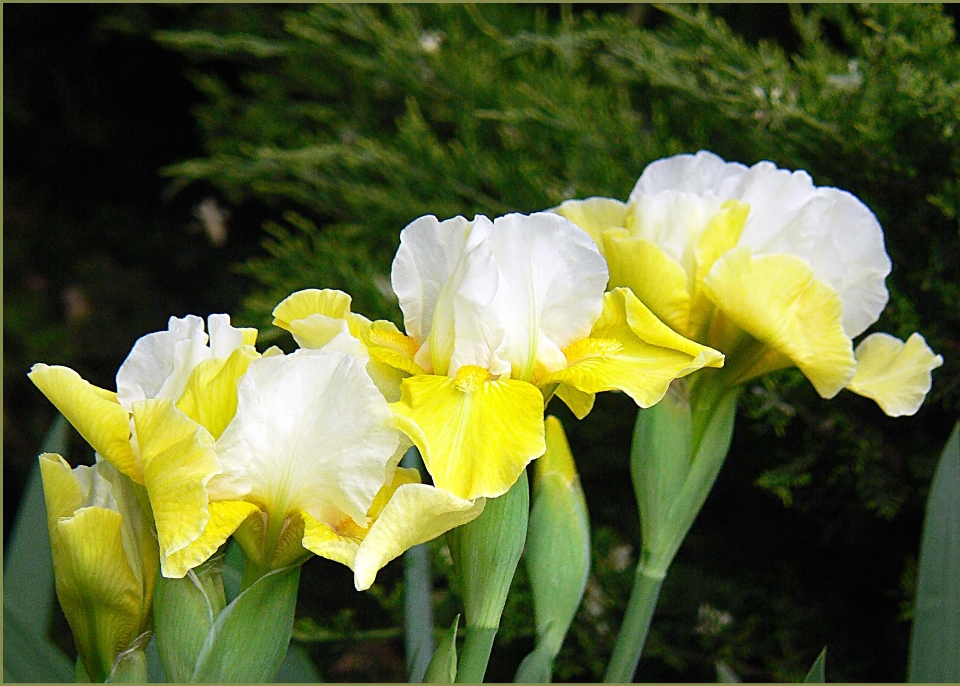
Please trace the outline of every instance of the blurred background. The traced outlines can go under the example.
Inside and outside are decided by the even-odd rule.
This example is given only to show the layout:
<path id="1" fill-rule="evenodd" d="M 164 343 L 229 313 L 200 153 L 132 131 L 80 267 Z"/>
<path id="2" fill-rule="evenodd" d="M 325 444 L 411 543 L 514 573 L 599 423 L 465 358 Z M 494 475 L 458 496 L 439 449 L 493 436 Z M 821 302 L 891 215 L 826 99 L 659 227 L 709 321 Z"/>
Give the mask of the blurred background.
<path id="1" fill-rule="evenodd" d="M 137 337 L 166 327 L 167 317 L 230 311 L 236 323 L 262 327 L 261 341 L 292 349 L 292 341 L 269 328 L 271 308 L 291 291 L 308 287 L 340 288 L 353 294 L 355 312 L 401 322 L 389 289 L 389 267 L 403 226 L 416 217 L 535 212 L 574 197 L 601 195 L 625 200 L 645 165 L 660 157 L 704 148 L 748 165 L 767 158 L 781 167 L 808 170 L 817 184 L 849 189 L 877 213 L 894 266 L 889 307 L 875 328 L 904 338 L 917 329 L 944 359 L 924 407 L 914 418 L 889 419 L 870 401 L 849 393 L 824 402 L 797 372 L 784 371 L 746 389 L 728 463 L 666 580 L 638 680 L 711 681 L 719 659 L 747 681 L 799 680 L 826 644 L 829 681 L 903 681 L 923 507 L 934 466 L 960 409 L 960 55 L 957 5 L 711 5 L 707 8 L 634 5 L 53 5 L 5 4 L 4 19 L 4 542 L 54 409 L 24 376 L 34 362 L 69 365 L 94 384 L 115 389 L 115 372 Z M 556 680 L 591 681 L 601 678 L 631 584 L 640 536 L 627 459 L 636 409 L 626 397 L 604 393 L 591 416 L 579 423 L 560 405 L 550 406 L 567 428 L 592 515 L 594 564 L 585 600 L 557 663 Z M 346 567 L 315 558 L 304 567 L 295 638 L 306 647 L 326 681 L 403 681 L 402 564 L 389 565 L 372 591 L 358 595 Z M 507 682 L 533 644 L 532 608 L 521 564 L 487 678 Z M 432 543 L 438 626 L 448 626 L 458 609 L 443 541 Z M 54 640 L 73 654 L 69 631 L 58 610 L 50 619 Z M 68 461 L 91 464 L 93 456 L 75 433 Z"/>

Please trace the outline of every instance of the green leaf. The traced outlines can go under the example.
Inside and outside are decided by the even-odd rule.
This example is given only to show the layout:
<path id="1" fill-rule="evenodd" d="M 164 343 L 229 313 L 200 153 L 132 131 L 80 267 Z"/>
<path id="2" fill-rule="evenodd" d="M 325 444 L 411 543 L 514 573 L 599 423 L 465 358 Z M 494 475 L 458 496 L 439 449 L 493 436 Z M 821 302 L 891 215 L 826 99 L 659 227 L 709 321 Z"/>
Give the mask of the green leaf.
<path id="1" fill-rule="evenodd" d="M 517 671 L 514 679 L 514 683 L 549 683 L 552 679 L 554 655 L 542 645 L 537 645 L 522 661 Z"/>
<path id="2" fill-rule="evenodd" d="M 55 584 L 47 525 L 45 503 L 39 466 L 35 463 L 29 478 L 4 556 L 3 633 L 3 662 L 4 682 L 60 682 L 73 680 L 74 668 L 67 656 L 45 636 L 55 596 Z M 52 424 L 38 453 L 53 452 L 61 454 L 67 452 L 69 423 L 59 414 Z"/>
<path id="3" fill-rule="evenodd" d="M 299 581 L 300 565 L 295 565 L 272 571 L 259 579 L 241 594 L 219 614 L 200 653 L 191 682 L 267 682 L 274 678 L 285 656 L 291 637 Z"/>
<path id="4" fill-rule="evenodd" d="M 825 646 L 824 648 L 810 669 L 804 680 L 804 683 L 825 683 L 825 661 L 827 652 L 827 648 Z"/>
<path id="5" fill-rule="evenodd" d="M 918 566 L 917 590 L 907 676 L 909 682 L 960 682 L 960 568 L 960 422 L 958 422 L 942 454 L 932 482 L 926 510 Z"/>
<path id="6" fill-rule="evenodd" d="M 304 646 L 297 644 L 291 644 L 277 673 L 273 680 L 274 683 L 314 683 L 321 682 L 322 678 Z"/>
<path id="7" fill-rule="evenodd" d="M 403 553 L 404 573 L 404 623 L 405 655 L 409 679 L 412 684 L 422 682 L 432 654 L 434 654 L 432 589 L 429 554 L 426 545 L 420 544 L 409 549 Z M 423 477 L 425 470 L 422 459 L 417 449 L 413 447 L 408 450 L 401 461 L 401 466 L 418 469 Z"/>
<path id="8" fill-rule="evenodd" d="M 460 615 L 458 614 L 450 628 L 444 632 L 440 638 L 438 646 L 429 664 L 424 677 L 424 683 L 454 683 L 457 672 L 456 638 Z"/>
<path id="9" fill-rule="evenodd" d="M 14 526 L 4 556 L 4 609 L 18 616 L 24 628 L 39 636 L 45 636 L 54 599 L 54 577 L 47 525 L 45 502 L 39 466 L 35 464 L 31 472 Z M 63 454 L 67 451 L 68 423 L 62 415 L 58 415 L 50 427 L 40 449 L 40 454 L 48 452 Z"/>
<path id="10" fill-rule="evenodd" d="M 218 616 L 226 605 L 221 584 L 217 580 L 221 572 L 222 556 L 218 556 L 190 571 L 181 579 L 158 577 L 155 593 L 154 610 L 154 620 L 157 645 L 165 675 L 171 682 L 180 683 L 189 681 L 193 675 L 200 655 Z"/>
<path id="11" fill-rule="evenodd" d="M 25 626 L 18 615 L 10 612 L 5 604 L 3 619 L 3 674 L 4 682 L 31 682 L 35 683 L 70 682 L 74 680 L 74 666 L 64 653 L 50 641 L 37 635 Z"/>
<path id="12" fill-rule="evenodd" d="M 717 683 L 740 683 L 741 680 L 731 667 L 722 661 L 716 661 L 715 666 L 717 677 Z"/>

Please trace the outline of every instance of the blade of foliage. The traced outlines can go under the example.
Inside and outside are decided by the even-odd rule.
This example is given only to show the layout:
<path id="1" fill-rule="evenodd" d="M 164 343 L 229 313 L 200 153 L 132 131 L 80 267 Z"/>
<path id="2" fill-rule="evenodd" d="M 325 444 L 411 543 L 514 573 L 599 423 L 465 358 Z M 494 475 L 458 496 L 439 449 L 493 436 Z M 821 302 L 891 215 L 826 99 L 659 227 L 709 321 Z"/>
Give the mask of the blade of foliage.
<path id="1" fill-rule="evenodd" d="M 717 683 L 739 683 L 742 681 L 729 665 L 722 661 L 715 661 L 715 667 L 717 675 Z"/>
<path id="2" fill-rule="evenodd" d="M 65 654 L 50 641 L 39 637 L 22 623 L 18 615 L 11 612 L 5 606 L 3 625 L 4 646 L 3 657 L 3 676 L 5 682 L 60 683 L 73 681 L 74 667 Z"/>
<path id="3" fill-rule="evenodd" d="M 286 654 L 291 635 L 299 581 L 300 569 L 298 565 L 276 570 L 265 575 L 242 593 L 219 614 L 200 652 L 191 682 L 267 682 L 274 678 Z"/>
<path id="4" fill-rule="evenodd" d="M 457 665 L 456 639 L 460 616 L 458 613 L 450 628 L 442 633 L 436 650 L 425 673 L 424 683 L 454 683 L 456 679 Z"/>
<path id="5" fill-rule="evenodd" d="M 960 422 L 955 428 L 943 452 L 932 482 L 925 517 L 919 559 L 915 614 L 913 622 L 907 679 L 911 682 L 960 682 L 960 567 L 960 466 Z"/>
<path id="6" fill-rule="evenodd" d="M 825 683 L 825 663 L 827 651 L 826 647 L 823 649 L 808 672 L 804 680 L 805 683 Z"/>

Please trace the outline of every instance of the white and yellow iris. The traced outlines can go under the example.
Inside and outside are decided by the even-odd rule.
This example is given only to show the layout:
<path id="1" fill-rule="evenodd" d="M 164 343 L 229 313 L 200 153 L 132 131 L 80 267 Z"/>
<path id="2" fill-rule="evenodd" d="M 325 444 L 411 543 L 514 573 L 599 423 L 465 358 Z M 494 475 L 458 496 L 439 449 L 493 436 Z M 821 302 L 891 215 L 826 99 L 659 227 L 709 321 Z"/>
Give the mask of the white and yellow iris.
<path id="1" fill-rule="evenodd" d="M 695 155 L 680 155 L 651 163 L 643 172 L 626 204 L 605 197 L 566 202 L 554 210 L 588 232 L 610 263 L 610 287 L 627 286 L 674 331 L 724 352 L 728 356 L 723 375 L 733 386 L 778 369 L 797 366 L 824 398 L 831 398 L 844 388 L 874 399 L 891 416 L 915 414 L 931 385 L 931 371 L 943 363 L 916 333 L 905 343 L 884 334 L 870 334 L 854 352 L 852 340 L 877 320 L 889 297 L 883 281 L 891 269 L 880 226 L 872 212 L 852 194 L 833 188 L 815 187 L 805 171 L 789 172 L 764 161 L 748 168 L 703 151 Z"/>
<path id="2" fill-rule="evenodd" d="M 366 362 L 390 398 L 397 424 L 419 448 L 436 487 L 463 499 L 500 496 L 512 486 L 528 463 L 544 453 L 543 403 L 555 393 L 581 418 L 591 410 L 594 393 L 613 389 L 625 391 L 643 408 L 659 401 L 672 380 L 705 366 L 722 366 L 721 354 L 676 334 L 656 318 L 627 288 L 604 293 L 608 278 L 607 265 L 591 238 L 569 221 L 550 213 L 530 215 L 511 214 L 492 221 L 480 215 L 470 222 L 462 217 L 441 221 L 431 215 L 417 219 L 403 230 L 391 276 L 404 315 L 405 335 L 389 322 L 371 322 L 349 311 L 349 297 L 337 291 L 305 290 L 290 296 L 274 310 L 275 324 L 292 332 L 301 346 L 316 347 L 338 336 L 349 336 L 366 348 L 355 356 Z"/>
<path id="3" fill-rule="evenodd" d="M 256 330 L 232 328 L 226 315 L 212 315 L 209 345 L 200 318 L 172 319 L 168 330 L 140 338 L 117 375 L 117 394 L 94 387 L 67 368 L 36 365 L 29 376 L 98 451 L 146 488 L 155 520 L 163 575 L 178 578 L 208 558 L 235 532 L 252 566 L 259 573 L 304 560 L 311 552 L 342 562 L 354 569 L 357 588 L 369 588 L 380 568 L 407 548 L 478 516 L 484 503 L 463 500 L 420 483 L 417 472 L 396 467 L 405 446 L 388 405 L 361 362 L 337 349 L 356 340 L 348 336 L 334 337 L 323 350 L 303 350 L 288 356 L 273 348 L 260 356 L 253 347 Z"/>
<path id="4" fill-rule="evenodd" d="M 40 460 L 57 594 L 72 631 L 80 659 L 88 676 L 95 681 L 107 680 L 119 655 L 145 641 L 152 626 L 151 608 L 157 572 L 158 548 L 149 522 L 142 512 L 131 482 L 107 462 L 98 461 L 94 467 L 80 466 L 74 469 L 58 454 L 44 453 Z"/>

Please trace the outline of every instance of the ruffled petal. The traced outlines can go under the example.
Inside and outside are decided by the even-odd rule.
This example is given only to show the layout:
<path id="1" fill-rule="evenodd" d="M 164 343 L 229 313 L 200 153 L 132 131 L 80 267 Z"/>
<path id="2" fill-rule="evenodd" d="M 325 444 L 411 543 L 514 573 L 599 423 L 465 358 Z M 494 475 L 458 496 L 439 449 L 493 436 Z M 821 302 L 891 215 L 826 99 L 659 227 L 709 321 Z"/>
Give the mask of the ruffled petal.
<path id="1" fill-rule="evenodd" d="M 28 375 L 33 382 L 77 430 L 92 447 L 119 470 L 138 483 L 143 483 L 141 468 L 130 444 L 130 428 L 128 411 L 118 404 L 115 394 L 95 386 L 82 379 L 75 371 L 65 367 L 36 364 Z"/>
<path id="2" fill-rule="evenodd" d="M 327 513 L 345 513 L 362 525 L 370 505 L 385 480 L 388 465 L 400 439 L 388 405 L 358 360 L 339 353 L 301 349 L 290 355 L 255 359 L 240 382 L 237 413 L 216 444 L 224 473 L 211 481 L 211 492 L 217 500 L 243 499 L 260 504 L 271 516 L 285 517 L 299 509 L 310 513 L 316 520 L 327 521 Z"/>
<path id="3" fill-rule="evenodd" d="M 214 440 L 207 430 L 176 409 L 170 399 L 154 399 L 134 403 L 134 418 L 143 462 L 144 480 L 154 514 L 162 558 L 166 558 L 194 542 L 201 536 L 209 521 L 207 482 L 221 470 L 214 448 Z"/>
<path id="4" fill-rule="evenodd" d="M 161 558 L 162 575 L 169 578 L 183 578 L 189 570 L 201 564 L 217 551 L 248 517 L 259 514 L 259 508 L 254 504 L 242 501 L 223 501 L 208 503 L 209 519 L 200 536 L 183 548 Z"/>
<path id="5" fill-rule="evenodd" d="M 488 370 L 477 367 L 461 367 L 456 379 L 438 376 L 413 376 L 403 380 L 401 401 L 391 404 L 398 426 L 417 444 L 436 487 L 465 500 L 502 495 L 512 486 L 528 463 L 543 454 L 545 448 L 543 430 L 543 398 L 536 386 L 516 380 L 489 380 Z"/>
<path id="6" fill-rule="evenodd" d="M 836 292 L 825 283 L 816 278 L 810 265 L 798 257 L 783 254 L 754 257 L 748 248 L 738 247 L 719 258 L 705 280 L 705 292 L 730 321 L 766 346 L 786 356 L 805 374 L 822 397 L 831 398 L 849 383 L 854 376 L 855 364 L 851 341 L 845 334 L 841 320 L 843 304 Z M 764 371 L 747 366 L 740 372 L 738 381 L 743 382 Z M 719 341 L 718 346 L 727 350 Z"/>
<path id="7" fill-rule="evenodd" d="M 353 569 L 355 557 L 360 545 L 362 535 L 348 535 L 339 533 L 331 526 L 315 519 L 309 513 L 303 512 L 304 532 L 302 542 L 303 547 L 322 557 L 336 561 Z"/>
<path id="8" fill-rule="evenodd" d="M 162 397 L 177 400 L 182 393 L 191 372 L 198 363 L 212 356 L 202 318 L 192 315 L 183 318 L 171 317 L 168 323 L 168 330 L 145 335 L 138 340 L 117 373 L 118 401 L 130 411 L 135 401 Z"/>
<path id="9" fill-rule="evenodd" d="M 843 302 L 842 324 L 847 337 L 855 337 L 876 320 L 888 300 L 884 280 L 892 268 L 884 247 L 882 229 L 871 211 L 852 194 L 833 188 L 815 186 L 807 172 L 781 170 L 769 162 L 761 162 L 749 168 L 737 163 L 728 163 L 712 153 L 702 151 L 694 155 L 680 155 L 654 162 L 645 169 L 629 198 L 632 204 L 644 197 L 669 190 L 725 200 L 736 199 L 751 205 L 740 243 L 751 249 L 755 255 L 790 254 L 807 260 L 817 278 L 831 287 Z"/>
<path id="10" fill-rule="evenodd" d="M 855 352 L 857 364 L 854 378 L 846 388 L 856 393 L 875 400 L 887 415 L 893 417 L 914 415 L 919 409 L 932 385 L 931 372 L 943 364 L 943 358 L 932 351 L 919 333 L 911 334 L 906 343 L 885 333 L 874 333 L 864 339 L 857 347 Z"/>
<path id="11" fill-rule="evenodd" d="M 595 393 L 610 390 L 623 390 L 641 407 L 650 407 L 662 398 L 673 379 L 684 376 L 705 366 L 720 367 L 723 363 L 723 354 L 682 337 L 657 319 L 629 289 L 619 288 L 604 295 L 604 312 L 589 336 L 564 350 L 569 366 L 546 377 L 544 383 L 565 383 L 585 393 Z"/>
<path id="12" fill-rule="evenodd" d="M 549 372 L 563 366 L 562 348 L 587 335 L 602 310 L 602 298 L 609 276 L 607 265 L 593 240 L 569 220 L 551 213 L 539 213 L 528 216 L 512 214 L 497 218 L 489 239 L 499 274 L 496 296 L 484 316 L 493 318 L 504 332 L 503 349 L 497 353 L 511 363 L 511 378 L 529 382 L 538 366 Z"/>
<path id="13" fill-rule="evenodd" d="M 604 231 L 611 228 L 621 228 L 626 226 L 628 211 L 628 205 L 615 199 L 600 197 L 592 197 L 584 200 L 567 200 L 551 211 L 562 216 L 571 221 L 588 234 L 602 251 L 604 247 L 602 235 Z"/>
<path id="14" fill-rule="evenodd" d="M 461 499 L 435 487 L 416 483 L 407 483 L 396 487 L 383 510 L 375 520 L 357 550 L 352 567 L 355 573 L 355 583 L 357 590 L 365 590 L 372 585 L 379 570 L 406 550 L 418 544 L 431 540 L 455 527 L 473 520 L 482 512 L 485 503 L 483 499 L 472 501 Z"/>

